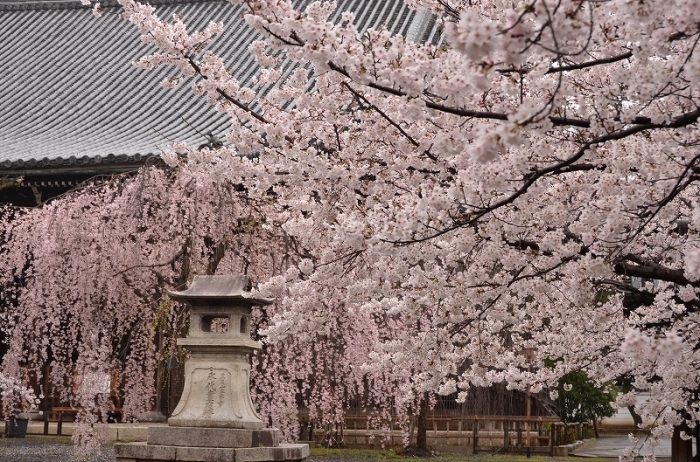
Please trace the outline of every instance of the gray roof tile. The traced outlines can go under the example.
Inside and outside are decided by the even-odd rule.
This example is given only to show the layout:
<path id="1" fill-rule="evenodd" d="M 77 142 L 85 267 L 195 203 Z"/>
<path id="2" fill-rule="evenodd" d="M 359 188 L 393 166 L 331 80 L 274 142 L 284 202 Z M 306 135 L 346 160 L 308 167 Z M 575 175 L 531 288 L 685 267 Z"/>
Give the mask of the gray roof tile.
<path id="1" fill-rule="evenodd" d="M 15 169 L 38 169 L 50 166 L 140 162 L 159 153 L 172 140 L 182 140 L 195 147 L 205 141 L 200 133 L 213 133 L 221 139 L 229 128 L 227 119 L 190 91 L 188 82 L 183 82 L 175 90 L 161 89 L 160 80 L 173 73 L 172 69 L 162 67 L 150 72 L 133 67 L 132 61 L 152 51 L 152 47 L 141 43 L 135 27 L 118 17 L 121 9 L 114 1 L 101 2 L 103 13 L 99 18 L 93 17 L 91 9 L 76 2 L 0 2 L 0 174 Z M 212 20 L 224 21 L 226 33 L 213 43 L 212 50 L 220 54 L 229 65 L 231 73 L 249 85 L 259 70 L 247 48 L 257 36 L 241 19 L 241 7 L 219 0 L 151 0 L 161 17 L 170 17 L 176 12 L 183 14 L 190 30 L 199 30 Z M 415 14 L 399 0 L 372 1 L 362 0 L 341 0 L 335 20 L 339 20 L 342 11 L 355 11 L 360 31 L 383 24 L 397 33 L 407 34 Z M 304 4 L 311 0 L 299 0 Z"/>

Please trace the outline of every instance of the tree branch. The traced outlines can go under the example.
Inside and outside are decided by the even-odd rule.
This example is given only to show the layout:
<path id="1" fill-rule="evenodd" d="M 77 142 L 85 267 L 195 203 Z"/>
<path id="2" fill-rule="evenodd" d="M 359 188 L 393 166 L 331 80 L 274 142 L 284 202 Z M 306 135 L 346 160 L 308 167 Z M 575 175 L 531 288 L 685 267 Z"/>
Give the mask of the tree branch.
<path id="1" fill-rule="evenodd" d="M 169 260 L 165 262 L 161 263 L 151 264 L 135 265 L 127 268 L 116 273 L 111 276 L 113 277 L 118 276 L 123 274 L 134 269 L 141 268 L 153 268 L 165 266 L 173 264 L 179 258 L 185 254 L 189 243 L 185 242 L 180 250 Z"/>
<path id="2" fill-rule="evenodd" d="M 347 82 L 342 82 L 343 86 L 346 88 L 358 98 L 363 101 L 373 109 L 381 116 L 401 133 L 404 137 L 408 139 L 413 146 L 418 147 L 419 143 L 412 138 L 400 125 L 391 119 L 388 115 L 375 105 L 369 101 L 366 97 L 358 92 L 350 86 Z"/>
<path id="3" fill-rule="evenodd" d="M 390 241 L 391 243 L 403 245 L 427 241 L 462 227 L 473 225 L 480 219 L 487 214 L 513 202 L 527 191 L 539 178 L 552 173 L 559 173 L 563 169 L 573 165 L 577 161 L 582 158 L 591 146 L 611 141 L 619 140 L 647 130 L 670 128 L 680 128 L 696 122 L 700 116 L 700 107 L 694 111 L 677 116 L 669 123 L 636 125 L 628 128 L 596 137 L 583 144 L 574 155 L 563 161 L 545 168 L 536 170 L 524 177 L 524 184 L 509 196 L 489 206 L 481 208 L 473 214 L 468 214 L 464 220 L 458 220 L 452 225 L 422 238 L 405 241 Z"/>
<path id="4" fill-rule="evenodd" d="M 442 112 L 470 118 L 508 121 L 509 114 L 484 111 L 476 111 L 453 107 L 424 100 L 424 102 L 427 108 L 437 110 Z M 571 126 L 585 128 L 590 128 L 591 124 L 591 120 L 550 116 L 548 118 L 553 125 L 558 126 Z M 390 87 L 371 82 L 366 85 L 374 89 L 396 96 L 402 97 L 409 96 L 406 92 Z M 349 73 L 343 68 L 330 61 L 328 63 L 329 68 L 341 74 L 350 79 L 352 79 Z M 635 125 L 642 124 L 651 124 L 651 119 L 647 117 L 637 117 L 628 123 Z"/>
<path id="5" fill-rule="evenodd" d="M 574 70 L 578 70 L 603 64 L 607 64 L 612 63 L 626 59 L 630 58 L 634 55 L 631 51 L 626 53 L 607 58 L 598 59 L 576 64 L 569 65 L 565 66 L 553 67 L 549 68 L 545 73 L 546 74 L 561 72 L 566 72 Z"/>
<path id="6" fill-rule="evenodd" d="M 670 269 L 660 265 L 649 263 L 646 265 L 640 265 L 623 262 L 619 262 L 613 265 L 613 270 L 616 274 L 624 276 L 639 277 L 645 279 L 654 279 L 673 283 L 685 286 L 688 285 L 699 286 L 700 282 L 690 282 L 685 276 L 683 270 L 678 270 Z"/>
<path id="7" fill-rule="evenodd" d="M 608 58 L 597 59 L 581 63 L 555 67 L 551 67 L 544 73 L 546 74 L 559 73 L 588 68 L 603 64 L 607 64 L 630 58 L 634 55 L 631 51 L 623 54 L 618 55 Z M 515 73 L 522 75 L 529 73 L 532 68 L 523 68 L 519 69 L 512 68 L 508 69 L 499 69 L 497 72 L 504 75 Z"/>
<path id="8" fill-rule="evenodd" d="M 269 123 L 262 115 L 253 110 L 248 106 L 229 95 L 223 90 L 217 87 L 216 92 L 228 101 L 252 116 L 259 121 L 263 123 Z M 190 64 L 193 68 L 203 79 L 207 80 L 210 78 L 203 74 L 199 66 L 192 58 L 188 56 L 187 59 Z"/>

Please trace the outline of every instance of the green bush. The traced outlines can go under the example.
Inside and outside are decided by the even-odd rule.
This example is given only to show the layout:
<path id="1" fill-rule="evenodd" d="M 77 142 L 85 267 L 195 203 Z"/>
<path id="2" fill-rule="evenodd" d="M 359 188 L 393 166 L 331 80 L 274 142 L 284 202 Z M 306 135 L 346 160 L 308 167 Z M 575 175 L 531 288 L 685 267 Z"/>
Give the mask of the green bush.
<path id="1" fill-rule="evenodd" d="M 562 421 L 569 423 L 580 423 L 589 422 L 602 417 L 611 417 L 616 413 L 616 409 L 610 404 L 615 400 L 617 391 L 613 384 L 609 382 L 598 387 L 582 370 L 565 375 L 560 381 L 558 387 L 558 397 L 557 401 Z"/>

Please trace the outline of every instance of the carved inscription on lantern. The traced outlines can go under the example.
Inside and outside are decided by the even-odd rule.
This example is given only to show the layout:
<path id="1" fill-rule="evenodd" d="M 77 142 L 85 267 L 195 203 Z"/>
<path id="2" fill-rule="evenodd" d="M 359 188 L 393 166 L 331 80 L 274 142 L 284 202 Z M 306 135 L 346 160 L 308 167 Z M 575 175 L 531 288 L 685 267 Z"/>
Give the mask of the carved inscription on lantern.
<path id="1" fill-rule="evenodd" d="M 201 418 L 209 420 L 220 418 L 228 414 L 233 414 L 240 418 L 241 416 L 236 412 L 232 410 L 232 398 L 230 390 L 231 384 L 231 372 L 226 369 L 210 367 L 208 368 L 197 368 L 192 372 L 193 386 L 192 393 L 199 396 L 204 405 L 201 409 Z"/>
<path id="2" fill-rule="evenodd" d="M 226 384 L 225 375 L 222 373 L 220 377 L 219 392 L 219 407 L 223 406 L 225 402 Z"/>
<path id="3" fill-rule="evenodd" d="M 203 417 L 209 419 L 212 417 L 214 410 L 214 404 L 215 382 L 215 375 L 212 367 L 209 372 L 207 379 L 207 383 L 206 390 L 207 388 L 205 407 L 203 413 Z"/>

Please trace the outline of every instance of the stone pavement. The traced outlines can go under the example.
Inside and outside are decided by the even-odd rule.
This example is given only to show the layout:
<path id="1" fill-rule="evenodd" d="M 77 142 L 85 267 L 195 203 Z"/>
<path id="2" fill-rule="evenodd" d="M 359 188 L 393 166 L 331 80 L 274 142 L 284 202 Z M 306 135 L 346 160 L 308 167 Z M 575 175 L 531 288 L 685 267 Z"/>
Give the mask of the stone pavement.
<path id="1" fill-rule="evenodd" d="M 644 441 L 644 435 L 640 436 L 639 440 L 636 444 L 630 441 L 627 435 L 604 435 L 597 439 L 592 439 L 580 446 L 574 451 L 573 455 L 587 456 L 585 455 L 604 457 L 617 457 L 623 454 L 624 448 L 631 447 L 640 448 Z M 657 458 L 671 458 L 671 438 L 662 438 L 660 445 L 656 447 L 654 452 Z M 642 447 L 640 451 L 640 455 L 648 455 L 652 451 L 648 448 Z M 695 441 L 692 446 L 695 448 Z"/>

